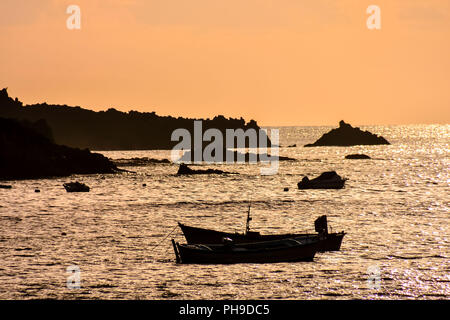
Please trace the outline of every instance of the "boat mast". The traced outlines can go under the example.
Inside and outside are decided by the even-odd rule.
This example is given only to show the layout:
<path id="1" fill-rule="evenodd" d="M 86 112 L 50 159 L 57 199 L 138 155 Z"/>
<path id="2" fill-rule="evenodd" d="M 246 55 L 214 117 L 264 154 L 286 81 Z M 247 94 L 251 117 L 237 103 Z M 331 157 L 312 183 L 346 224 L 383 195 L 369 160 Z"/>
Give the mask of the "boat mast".
<path id="1" fill-rule="evenodd" d="M 250 215 L 250 213 L 251 203 L 249 203 L 248 213 L 247 215 L 246 228 L 246 232 L 245 232 L 246 234 L 250 232 L 250 222 L 252 219 Z"/>

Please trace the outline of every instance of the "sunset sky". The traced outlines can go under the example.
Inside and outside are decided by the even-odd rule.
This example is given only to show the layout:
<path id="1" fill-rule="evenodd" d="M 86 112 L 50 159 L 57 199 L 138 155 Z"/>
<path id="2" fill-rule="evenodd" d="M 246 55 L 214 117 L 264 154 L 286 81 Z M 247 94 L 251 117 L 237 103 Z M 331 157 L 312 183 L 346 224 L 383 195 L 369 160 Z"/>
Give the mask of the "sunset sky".
<path id="1" fill-rule="evenodd" d="M 260 125 L 335 125 L 342 119 L 355 125 L 374 124 L 450 123 L 450 0 L 144 0 L 0 0 L 0 87 L 8 87 L 9 93 L 28 104 L 42 102 L 73 105 L 96 110 L 104 110 L 111 107 L 121 110 L 153 111 L 162 115 L 198 117 L 212 117 L 218 114 L 257 120 Z M 81 30 L 67 30 L 66 7 L 76 3 L 81 9 Z M 368 5 L 378 5 L 381 9 L 381 30 L 369 30 L 366 25 Z"/>

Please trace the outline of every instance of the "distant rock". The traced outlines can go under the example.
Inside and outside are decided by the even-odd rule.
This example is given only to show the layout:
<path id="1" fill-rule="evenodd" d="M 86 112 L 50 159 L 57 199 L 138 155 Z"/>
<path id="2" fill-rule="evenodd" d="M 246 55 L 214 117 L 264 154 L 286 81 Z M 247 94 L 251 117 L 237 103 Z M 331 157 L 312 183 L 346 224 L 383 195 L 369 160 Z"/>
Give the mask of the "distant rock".
<path id="1" fill-rule="evenodd" d="M 346 156 L 345 155 L 345 159 L 371 159 L 371 157 L 367 155 L 363 154 L 351 154 Z"/>
<path id="2" fill-rule="evenodd" d="M 121 166 L 126 166 L 124 167 L 131 166 L 145 166 L 155 164 L 170 164 L 171 162 L 170 160 L 166 159 L 157 159 L 145 157 L 140 158 L 136 157 L 135 158 L 127 159 L 114 159 L 112 160 L 115 165 L 120 167 Z"/>
<path id="3" fill-rule="evenodd" d="M 4 185 L 0 184 L 0 189 L 12 189 L 12 186 L 10 185 Z"/>
<path id="4" fill-rule="evenodd" d="M 238 173 L 227 172 L 220 170 L 213 169 L 209 169 L 203 170 L 204 169 L 195 170 L 190 168 L 185 164 L 180 164 L 179 169 L 177 173 L 178 175 L 182 175 L 201 174 L 236 174 Z"/>
<path id="5" fill-rule="evenodd" d="M 227 162 L 227 159 L 231 159 L 232 162 L 238 162 L 241 158 L 246 163 L 256 160 L 256 162 L 274 161 L 276 158 L 280 161 L 297 161 L 296 159 L 284 156 L 279 156 L 275 157 L 275 156 L 272 157 L 266 153 L 262 153 L 260 154 L 247 152 L 245 153 L 227 149 L 222 152 L 223 156 L 222 161 L 218 161 L 218 163 L 223 163 Z M 194 162 L 194 156 L 193 158 L 194 152 L 192 151 L 186 151 L 183 155 L 177 162 Z"/>
<path id="6" fill-rule="evenodd" d="M 344 121 L 340 121 L 339 128 L 333 129 L 327 133 L 325 133 L 322 137 L 312 144 L 305 145 L 305 147 L 324 146 L 343 146 L 366 145 L 386 145 L 390 144 L 386 139 L 382 137 L 360 129 L 357 127 L 353 127 L 349 124 L 345 123 Z"/>
<path id="7" fill-rule="evenodd" d="M 101 154 L 91 153 L 88 149 L 82 150 L 55 144 L 52 140 L 47 131 L 48 127 L 44 121 L 36 123 L 11 119 L 0 118 L 0 180 L 21 179 L 30 179 L 60 176 L 68 176 L 72 174 L 81 174 L 114 173 L 120 171 L 114 164 Z"/>

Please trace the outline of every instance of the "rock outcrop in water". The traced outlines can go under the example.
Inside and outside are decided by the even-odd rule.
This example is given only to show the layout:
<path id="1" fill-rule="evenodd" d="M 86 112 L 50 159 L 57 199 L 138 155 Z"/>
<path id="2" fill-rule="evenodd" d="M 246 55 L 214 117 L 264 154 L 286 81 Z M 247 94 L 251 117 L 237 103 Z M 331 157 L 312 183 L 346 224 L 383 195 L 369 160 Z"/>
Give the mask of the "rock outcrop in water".
<path id="1" fill-rule="evenodd" d="M 367 155 L 363 154 L 351 154 L 346 156 L 345 155 L 345 159 L 371 159 L 371 157 Z"/>
<path id="2" fill-rule="evenodd" d="M 120 167 L 139 166 L 147 166 L 157 164 L 171 164 L 171 161 L 167 159 L 157 159 L 145 157 L 136 157 L 128 159 L 121 158 L 123 159 L 114 159 L 112 160 L 114 164 Z"/>
<path id="3" fill-rule="evenodd" d="M 217 163 L 224 163 L 228 161 L 229 158 L 231 162 L 237 162 L 243 160 L 243 162 L 247 163 L 255 161 L 255 162 L 274 161 L 276 160 L 281 161 L 297 161 L 296 159 L 284 156 L 272 157 L 266 153 L 252 153 L 248 152 L 244 153 L 233 150 L 225 149 L 222 152 L 223 158 Z M 194 151 L 186 151 L 180 159 L 176 160 L 179 162 L 194 162 Z"/>
<path id="4" fill-rule="evenodd" d="M 308 144 L 304 147 L 325 146 L 343 146 L 366 145 L 379 145 L 390 144 L 386 139 L 380 136 L 371 133 L 367 131 L 364 131 L 357 127 L 353 127 L 349 124 L 345 123 L 344 121 L 340 121 L 339 128 L 334 129 L 323 135 L 322 137 L 312 144 Z"/>
<path id="5" fill-rule="evenodd" d="M 67 176 L 76 174 L 114 173 L 120 170 L 103 155 L 95 153 L 91 153 L 88 149 L 82 150 L 56 144 L 52 142 L 51 131 L 43 120 L 37 123 L 0 118 L 0 180 L 4 180 L 38 178 L 58 176 Z"/>
<path id="6" fill-rule="evenodd" d="M 221 171 L 223 170 L 211 169 L 201 169 L 195 170 L 190 168 L 185 164 L 180 164 L 179 169 L 177 173 L 177 175 L 183 175 L 202 174 L 236 174 L 236 173 Z"/>
<path id="7" fill-rule="evenodd" d="M 245 131 L 249 129 L 260 130 L 255 120 L 247 122 L 243 119 L 225 118 L 222 114 L 211 119 L 196 119 L 166 116 L 160 116 L 152 112 L 139 112 L 135 111 L 123 112 L 111 108 L 106 111 L 97 112 L 79 107 L 72 107 L 65 105 L 51 105 L 44 103 L 23 106 L 22 102 L 9 96 L 7 90 L 3 88 L 0 92 L 0 117 L 19 119 L 26 119 L 32 122 L 42 119 L 46 121 L 53 132 L 55 143 L 83 149 L 88 148 L 92 150 L 147 150 L 162 149 L 169 150 L 179 143 L 171 140 L 171 136 L 175 129 L 186 129 L 194 137 L 194 120 L 202 120 L 202 133 L 211 128 L 218 129 L 225 136 L 226 129 L 241 129 Z M 265 136 L 268 147 L 271 141 Z"/>

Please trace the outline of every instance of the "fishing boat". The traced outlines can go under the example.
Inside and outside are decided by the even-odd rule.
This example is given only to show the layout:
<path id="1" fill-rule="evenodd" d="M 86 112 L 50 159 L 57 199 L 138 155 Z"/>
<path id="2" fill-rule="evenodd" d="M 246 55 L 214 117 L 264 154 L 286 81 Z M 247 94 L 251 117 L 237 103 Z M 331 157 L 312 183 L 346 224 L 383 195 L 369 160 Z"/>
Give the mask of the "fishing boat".
<path id="1" fill-rule="evenodd" d="M 335 171 L 330 171 L 328 172 L 324 172 L 319 176 L 311 180 L 306 176 L 297 184 L 299 189 L 341 189 L 344 187 L 345 183 L 348 179 L 340 177 Z"/>
<path id="2" fill-rule="evenodd" d="M 315 226 L 316 234 L 310 233 L 281 234 L 263 235 L 258 232 L 250 231 L 250 227 L 249 224 L 252 219 L 250 216 L 250 206 L 249 208 L 245 233 L 232 233 L 224 232 L 208 229 L 189 226 L 179 223 L 178 224 L 184 235 L 188 244 L 221 244 L 224 238 L 230 238 L 235 244 L 244 243 L 252 243 L 264 241 L 272 241 L 293 238 L 299 238 L 310 239 L 318 242 L 318 252 L 333 251 L 339 251 L 345 232 L 332 233 L 328 233 L 327 217 L 324 215 L 315 220 Z"/>
<path id="3" fill-rule="evenodd" d="M 172 243 L 176 258 L 177 263 L 190 264 L 223 264 L 246 263 L 269 263 L 288 262 L 313 261 L 315 255 L 317 251 L 317 241 L 306 238 L 296 238 L 241 244 L 237 244 L 227 237 L 223 244 L 180 244 L 172 239 Z"/>

